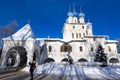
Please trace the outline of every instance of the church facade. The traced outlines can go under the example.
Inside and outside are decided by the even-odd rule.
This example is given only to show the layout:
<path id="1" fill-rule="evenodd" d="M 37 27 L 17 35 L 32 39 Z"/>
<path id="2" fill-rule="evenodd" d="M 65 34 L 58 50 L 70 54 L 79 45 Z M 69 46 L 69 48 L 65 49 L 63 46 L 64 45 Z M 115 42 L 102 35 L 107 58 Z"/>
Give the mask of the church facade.
<path id="1" fill-rule="evenodd" d="M 90 62 L 94 62 L 94 60 L 96 53 L 97 48 L 100 43 L 103 47 L 106 54 L 108 58 L 108 63 L 115 63 L 119 62 L 119 58 L 118 57 L 119 55 L 117 51 L 117 41 L 115 40 L 110 40 L 109 41 L 108 36 L 104 35 L 94 35 L 92 29 L 92 23 L 88 21 L 89 22 L 85 22 L 85 15 L 82 11 L 78 14 L 74 9 L 73 12 L 69 11 L 68 14 L 68 18 L 67 18 L 65 23 L 64 24 L 62 32 L 63 34 L 63 39 L 56 38 L 56 39 L 49 38 L 45 39 L 44 40 L 46 44 L 46 48 L 47 52 L 49 58 L 51 58 L 55 60 L 55 62 L 60 62 L 65 58 L 67 58 L 67 55 L 70 54 L 70 55 L 73 59 L 76 62 L 80 61 L 81 62 L 85 62 L 83 61 Z M 42 40 L 40 39 L 38 38 L 38 40 Z"/>
<path id="2" fill-rule="evenodd" d="M 30 26 L 30 24 L 25 25 L 24 27 L 19 30 L 14 34 L 8 37 L 3 39 L 3 44 L 4 42 L 1 60 L 1 65 L 4 66 L 10 66 L 8 65 L 16 66 L 23 65 L 27 64 L 33 60 L 33 59 L 36 60 L 38 65 L 39 65 L 45 62 L 46 60 L 51 59 L 55 61 L 56 62 L 60 62 L 67 58 L 68 58 L 68 54 L 71 56 L 74 62 L 94 62 L 95 55 L 97 54 L 96 51 L 99 44 L 101 44 L 102 45 L 107 56 L 107 62 L 110 63 L 119 63 L 120 59 L 119 60 L 119 55 L 117 51 L 117 43 L 119 43 L 115 40 L 109 40 L 107 35 L 94 35 L 92 29 L 92 23 L 88 21 L 89 22 L 85 22 L 85 15 L 82 11 L 78 14 L 74 9 L 73 12 L 69 11 L 68 14 L 68 16 L 65 23 L 64 23 L 62 31 L 63 35 L 63 39 L 57 38 L 35 38 L 35 37 Z"/>

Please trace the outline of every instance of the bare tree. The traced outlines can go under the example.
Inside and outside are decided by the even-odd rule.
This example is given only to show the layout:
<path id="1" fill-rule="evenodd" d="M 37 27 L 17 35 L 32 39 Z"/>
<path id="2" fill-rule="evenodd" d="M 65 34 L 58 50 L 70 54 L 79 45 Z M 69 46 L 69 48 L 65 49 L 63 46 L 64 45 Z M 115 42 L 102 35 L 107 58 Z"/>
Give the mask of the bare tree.
<path id="1" fill-rule="evenodd" d="M 5 37 L 7 37 L 11 35 L 15 32 L 15 28 L 19 25 L 18 24 L 16 21 L 14 21 L 10 22 L 8 25 L 2 26 L 0 26 L 0 58 L 1 60 L 2 48 L 2 44 L 1 39 Z"/>
<path id="2" fill-rule="evenodd" d="M 4 37 L 7 37 L 11 35 L 15 32 L 15 29 L 18 25 L 19 24 L 15 21 L 10 22 L 8 25 L 2 26 L 0 28 L 0 39 Z"/>
<path id="3" fill-rule="evenodd" d="M 0 50 L 2 48 L 2 44 L 1 39 L 5 37 L 7 37 L 13 34 L 14 32 L 15 34 L 15 29 L 18 25 L 18 24 L 15 20 L 6 25 L 2 26 L 0 26 Z"/>

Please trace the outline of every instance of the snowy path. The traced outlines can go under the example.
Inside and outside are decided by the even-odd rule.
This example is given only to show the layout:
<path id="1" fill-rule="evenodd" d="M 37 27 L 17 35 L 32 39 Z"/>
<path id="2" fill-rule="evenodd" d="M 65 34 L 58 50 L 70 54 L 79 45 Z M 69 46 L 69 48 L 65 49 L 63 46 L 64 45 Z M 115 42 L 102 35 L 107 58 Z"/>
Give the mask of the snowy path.
<path id="1" fill-rule="evenodd" d="M 85 66 L 69 65 L 65 64 L 51 63 L 50 64 L 46 63 L 48 64 L 39 65 L 36 70 L 35 73 L 35 74 L 39 74 L 42 75 L 38 77 L 38 80 L 40 79 L 43 80 L 48 80 L 46 79 L 53 80 L 95 80 L 97 79 L 104 80 L 108 79 L 106 80 L 120 80 L 120 67 L 96 67 L 90 66 L 92 67 L 88 66 L 89 67 Z"/>

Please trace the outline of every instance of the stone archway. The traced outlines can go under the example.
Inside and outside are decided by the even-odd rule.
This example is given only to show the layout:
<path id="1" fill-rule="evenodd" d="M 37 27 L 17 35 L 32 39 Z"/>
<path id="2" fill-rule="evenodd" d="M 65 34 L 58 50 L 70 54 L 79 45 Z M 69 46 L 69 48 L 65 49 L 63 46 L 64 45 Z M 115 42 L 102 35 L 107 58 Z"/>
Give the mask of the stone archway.
<path id="1" fill-rule="evenodd" d="M 48 58 L 46 59 L 45 59 L 44 63 L 47 63 L 54 62 L 56 61 L 52 58 Z"/>
<path id="2" fill-rule="evenodd" d="M 7 53 L 6 56 L 7 60 L 6 61 L 6 66 L 16 67 L 21 66 L 25 66 L 27 63 L 27 52 L 25 48 L 20 46 L 17 46 L 10 48 Z"/>
<path id="3" fill-rule="evenodd" d="M 61 60 L 61 62 L 65 62 L 63 61 L 68 62 L 68 60 L 69 59 L 65 58 Z"/>
<path id="4" fill-rule="evenodd" d="M 119 60 L 116 58 L 112 58 L 108 61 L 111 63 L 119 63 Z"/>
<path id="5" fill-rule="evenodd" d="M 89 61 L 83 58 L 82 58 L 77 61 L 79 62 L 87 62 Z"/>

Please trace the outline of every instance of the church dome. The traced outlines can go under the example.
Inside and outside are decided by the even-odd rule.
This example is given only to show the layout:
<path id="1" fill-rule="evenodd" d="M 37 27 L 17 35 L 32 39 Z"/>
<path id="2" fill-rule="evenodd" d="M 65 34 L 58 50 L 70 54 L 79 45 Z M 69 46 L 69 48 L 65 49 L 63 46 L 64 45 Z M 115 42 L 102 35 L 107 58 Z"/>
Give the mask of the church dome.
<path id="1" fill-rule="evenodd" d="M 78 14 L 75 10 L 73 13 L 74 18 L 75 17 L 79 16 L 78 15 Z"/>
<path id="2" fill-rule="evenodd" d="M 79 14 L 80 17 L 85 17 L 85 14 L 81 12 Z"/>
<path id="3" fill-rule="evenodd" d="M 73 13 L 72 12 L 68 12 L 68 16 L 73 16 Z"/>

